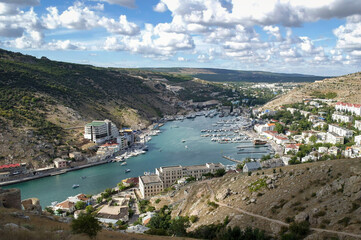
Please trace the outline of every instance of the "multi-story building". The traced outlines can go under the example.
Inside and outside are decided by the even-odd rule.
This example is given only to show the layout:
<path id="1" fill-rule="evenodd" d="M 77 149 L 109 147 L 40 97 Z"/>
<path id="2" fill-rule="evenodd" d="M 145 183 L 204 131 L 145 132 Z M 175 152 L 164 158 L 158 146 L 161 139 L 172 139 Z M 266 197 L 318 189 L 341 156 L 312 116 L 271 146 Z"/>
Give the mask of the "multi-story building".
<path id="1" fill-rule="evenodd" d="M 84 131 L 84 137 L 85 139 L 89 139 L 94 142 L 97 143 L 101 143 L 110 139 L 117 138 L 115 137 L 119 136 L 119 131 L 115 124 L 113 123 L 109 120 L 106 120 L 102 121 L 94 121 L 85 125 Z"/>
<path id="2" fill-rule="evenodd" d="M 358 116 L 361 116 L 361 104 L 354 104 L 341 102 L 337 102 L 335 106 L 335 109 L 338 111 L 348 112 L 354 114 Z"/>
<path id="3" fill-rule="evenodd" d="M 262 124 L 264 125 L 258 124 L 257 123 L 254 127 L 254 130 L 259 133 L 266 131 L 274 131 L 275 127 L 275 123 L 269 123 L 265 124 Z"/>
<path id="4" fill-rule="evenodd" d="M 359 120 L 355 120 L 355 124 L 354 127 L 359 130 L 361 130 L 361 121 Z"/>
<path id="5" fill-rule="evenodd" d="M 347 129 L 333 124 L 330 124 L 329 127 L 328 132 L 336 133 L 337 135 L 347 138 L 351 138 L 353 135 L 353 131 Z"/>
<path id="6" fill-rule="evenodd" d="M 203 174 L 216 172 L 219 169 L 225 168 L 223 164 L 219 163 L 217 164 L 211 163 L 207 163 L 204 165 L 200 165 L 186 166 L 182 167 L 181 165 L 177 166 L 164 167 L 156 168 L 156 173 L 160 178 L 163 182 L 163 188 L 167 188 L 176 182 L 177 180 L 178 179 L 189 176 L 196 177 L 194 178 L 199 179 L 201 178 Z"/>
<path id="7" fill-rule="evenodd" d="M 56 168 L 63 168 L 67 167 L 67 161 L 61 158 L 57 158 L 53 160 L 54 164 Z"/>
<path id="8" fill-rule="evenodd" d="M 357 135 L 359 136 L 355 136 L 354 141 L 356 145 L 361 146 L 361 135 Z"/>
<path id="9" fill-rule="evenodd" d="M 353 121 L 353 117 L 352 116 L 344 115 L 343 115 L 339 113 L 336 112 L 332 114 L 332 120 L 339 122 L 347 122 L 345 123 L 351 122 Z"/>
<path id="10" fill-rule="evenodd" d="M 328 143 L 337 144 L 344 144 L 344 137 L 337 134 L 333 132 L 327 132 L 326 138 L 326 142 Z"/>
<path id="11" fill-rule="evenodd" d="M 148 198 L 157 194 L 158 194 L 163 191 L 163 182 L 159 176 L 157 175 L 147 175 L 145 176 L 140 176 L 139 179 L 139 189 L 141 193 L 143 198 Z"/>

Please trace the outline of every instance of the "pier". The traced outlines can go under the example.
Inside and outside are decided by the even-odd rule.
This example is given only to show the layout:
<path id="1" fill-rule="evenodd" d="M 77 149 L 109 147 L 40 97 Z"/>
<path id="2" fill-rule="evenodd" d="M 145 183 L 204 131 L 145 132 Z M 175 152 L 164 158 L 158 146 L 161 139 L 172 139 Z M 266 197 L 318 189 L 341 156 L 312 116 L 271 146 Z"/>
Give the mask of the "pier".
<path id="1" fill-rule="evenodd" d="M 260 148 L 263 147 L 261 148 L 269 147 L 269 145 L 249 145 L 245 146 L 237 146 L 237 148 Z"/>
<path id="2" fill-rule="evenodd" d="M 224 156 L 222 157 L 230 161 L 232 161 L 238 163 L 242 163 L 242 161 L 230 158 L 231 157 Z"/>
<path id="3" fill-rule="evenodd" d="M 265 151 L 253 151 L 251 152 L 237 152 L 237 154 L 257 154 L 255 153 L 260 154 L 266 154 L 269 152 Z"/>

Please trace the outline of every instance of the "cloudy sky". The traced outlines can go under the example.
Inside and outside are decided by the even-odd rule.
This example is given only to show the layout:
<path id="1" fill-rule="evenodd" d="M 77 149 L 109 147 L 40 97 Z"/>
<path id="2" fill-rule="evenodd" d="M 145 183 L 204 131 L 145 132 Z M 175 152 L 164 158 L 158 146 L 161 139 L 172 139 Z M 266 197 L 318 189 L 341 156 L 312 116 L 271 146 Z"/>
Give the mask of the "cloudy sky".
<path id="1" fill-rule="evenodd" d="M 361 71 L 361 0 L 184 0 L 81 0 L 77 1 L 61 0 L 0 0 L 0 48 L 25 53 L 39 57 L 44 56 L 56 60 L 101 66 L 128 67 L 207 67 L 246 70 L 260 70 L 278 72 L 287 72 L 332 76 Z"/>

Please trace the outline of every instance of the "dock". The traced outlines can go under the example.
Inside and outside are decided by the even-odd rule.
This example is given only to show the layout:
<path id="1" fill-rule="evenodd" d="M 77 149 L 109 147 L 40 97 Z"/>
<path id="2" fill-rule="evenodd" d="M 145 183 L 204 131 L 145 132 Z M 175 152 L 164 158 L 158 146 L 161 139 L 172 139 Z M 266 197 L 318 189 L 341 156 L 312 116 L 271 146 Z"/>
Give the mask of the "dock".
<path id="1" fill-rule="evenodd" d="M 268 147 L 270 146 L 268 145 L 248 145 L 246 146 L 237 146 L 237 148 L 260 148 L 263 147 L 261 148 Z"/>
<path id="2" fill-rule="evenodd" d="M 242 163 L 242 161 L 230 158 L 231 157 L 224 156 L 222 157 L 230 161 L 232 161 L 238 163 Z"/>
<path id="3" fill-rule="evenodd" d="M 265 151 L 253 151 L 251 152 L 237 152 L 237 154 L 266 154 L 270 152 Z"/>

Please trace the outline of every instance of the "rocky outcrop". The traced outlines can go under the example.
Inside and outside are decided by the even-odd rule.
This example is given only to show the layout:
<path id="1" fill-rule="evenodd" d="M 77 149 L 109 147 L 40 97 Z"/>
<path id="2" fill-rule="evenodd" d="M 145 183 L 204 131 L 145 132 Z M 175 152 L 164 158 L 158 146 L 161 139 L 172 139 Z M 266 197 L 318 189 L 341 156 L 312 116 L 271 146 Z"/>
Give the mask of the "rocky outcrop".
<path id="1" fill-rule="evenodd" d="M 16 188 L 10 189 L 1 189 L 0 187 L 0 207 L 11 208 L 21 209 L 21 194 L 19 189 L 14 189 Z"/>
<path id="2" fill-rule="evenodd" d="M 25 211 L 29 211 L 37 214 L 41 214 L 42 212 L 42 207 L 41 207 L 39 199 L 35 198 L 28 198 L 30 199 L 23 200 L 21 203 Z"/>

